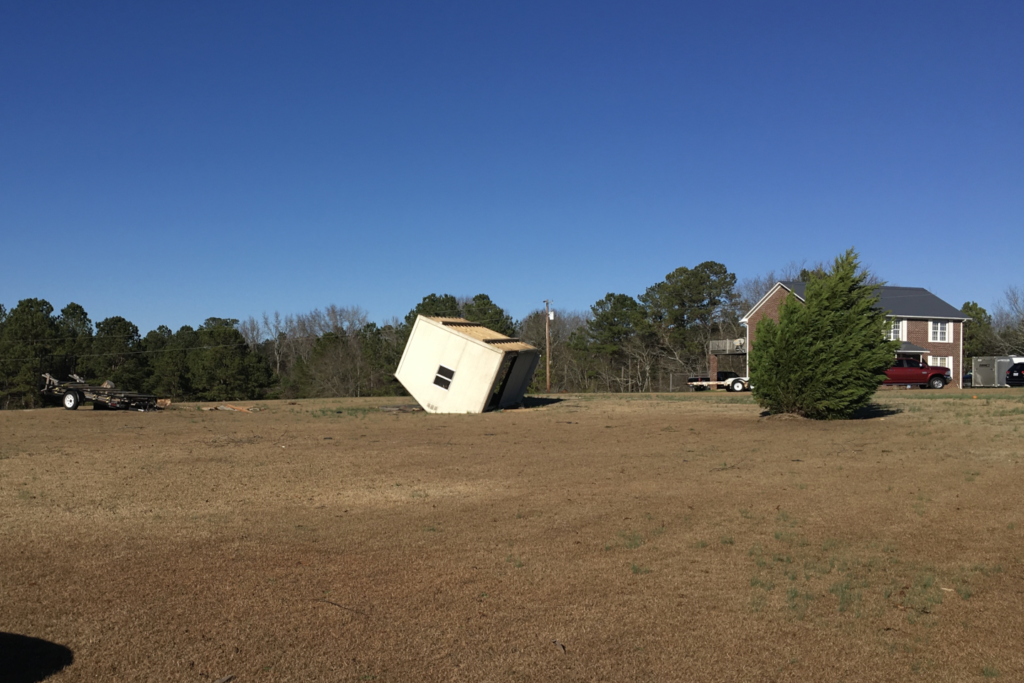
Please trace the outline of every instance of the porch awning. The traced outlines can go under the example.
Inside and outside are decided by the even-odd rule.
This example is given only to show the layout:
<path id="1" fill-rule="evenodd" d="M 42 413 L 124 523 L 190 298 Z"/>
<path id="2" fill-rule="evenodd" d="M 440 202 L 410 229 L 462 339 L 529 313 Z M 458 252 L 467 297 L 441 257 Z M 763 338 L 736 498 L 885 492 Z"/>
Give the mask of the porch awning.
<path id="1" fill-rule="evenodd" d="M 902 342 L 900 348 L 896 353 L 918 354 L 922 354 L 929 353 L 929 350 L 918 346 L 908 342 Z"/>

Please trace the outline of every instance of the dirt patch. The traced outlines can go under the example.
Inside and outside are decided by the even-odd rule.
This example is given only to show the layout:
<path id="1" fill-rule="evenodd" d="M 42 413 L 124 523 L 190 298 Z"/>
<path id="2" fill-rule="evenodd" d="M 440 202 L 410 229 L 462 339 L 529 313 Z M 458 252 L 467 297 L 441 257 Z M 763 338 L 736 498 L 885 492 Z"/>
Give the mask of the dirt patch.
<path id="1" fill-rule="evenodd" d="M 715 393 L 647 396 L 566 396 L 525 409 L 467 417 L 379 411 L 381 400 L 266 402 L 256 414 L 197 410 L 193 404 L 153 414 L 51 410 L 0 413 L 0 582 L 3 631 L 69 649 L 74 660 L 49 680 L 269 681 L 696 680 L 719 681 L 1024 680 L 1024 514 L 1019 503 L 1024 484 L 1024 394 L 1010 390 L 887 392 L 878 396 L 885 418 L 834 422 L 765 420 L 748 396 Z"/>

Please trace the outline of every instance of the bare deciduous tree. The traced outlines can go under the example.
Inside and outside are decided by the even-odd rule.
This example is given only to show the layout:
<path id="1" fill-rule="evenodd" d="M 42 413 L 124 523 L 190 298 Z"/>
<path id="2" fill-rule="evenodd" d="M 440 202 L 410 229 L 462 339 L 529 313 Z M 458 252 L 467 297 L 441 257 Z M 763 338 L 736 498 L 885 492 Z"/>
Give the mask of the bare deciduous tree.
<path id="1" fill-rule="evenodd" d="M 1024 354 L 1024 288 L 1017 286 L 1011 286 L 1005 291 L 1004 299 L 995 309 L 993 317 L 993 327 L 998 341 L 997 346 L 1002 354 Z"/>

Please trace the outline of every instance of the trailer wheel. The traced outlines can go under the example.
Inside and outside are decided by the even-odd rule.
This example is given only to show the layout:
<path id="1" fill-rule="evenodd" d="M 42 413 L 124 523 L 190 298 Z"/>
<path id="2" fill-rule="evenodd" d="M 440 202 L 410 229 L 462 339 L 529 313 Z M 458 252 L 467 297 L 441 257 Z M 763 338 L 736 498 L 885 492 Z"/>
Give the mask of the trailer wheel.
<path id="1" fill-rule="evenodd" d="M 78 393 L 75 391 L 69 391 L 63 395 L 63 404 L 66 410 L 76 410 L 81 402 Z"/>
<path id="2" fill-rule="evenodd" d="M 734 392 L 742 392 L 744 389 L 743 381 L 738 380 L 733 382 L 731 386 Z"/>

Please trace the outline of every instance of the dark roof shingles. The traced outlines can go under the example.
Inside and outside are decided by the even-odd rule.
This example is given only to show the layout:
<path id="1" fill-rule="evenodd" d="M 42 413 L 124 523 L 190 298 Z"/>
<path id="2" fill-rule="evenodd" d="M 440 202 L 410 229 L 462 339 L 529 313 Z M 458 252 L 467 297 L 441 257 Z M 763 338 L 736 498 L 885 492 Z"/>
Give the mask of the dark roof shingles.
<path id="1" fill-rule="evenodd" d="M 898 317 L 943 318 L 950 319 L 964 320 L 969 317 L 924 288 L 914 287 L 883 286 L 879 288 L 879 295 L 880 299 L 877 307 L 889 311 L 891 315 Z M 806 283 L 797 281 L 783 281 L 780 283 L 803 300 L 805 294 Z"/>

